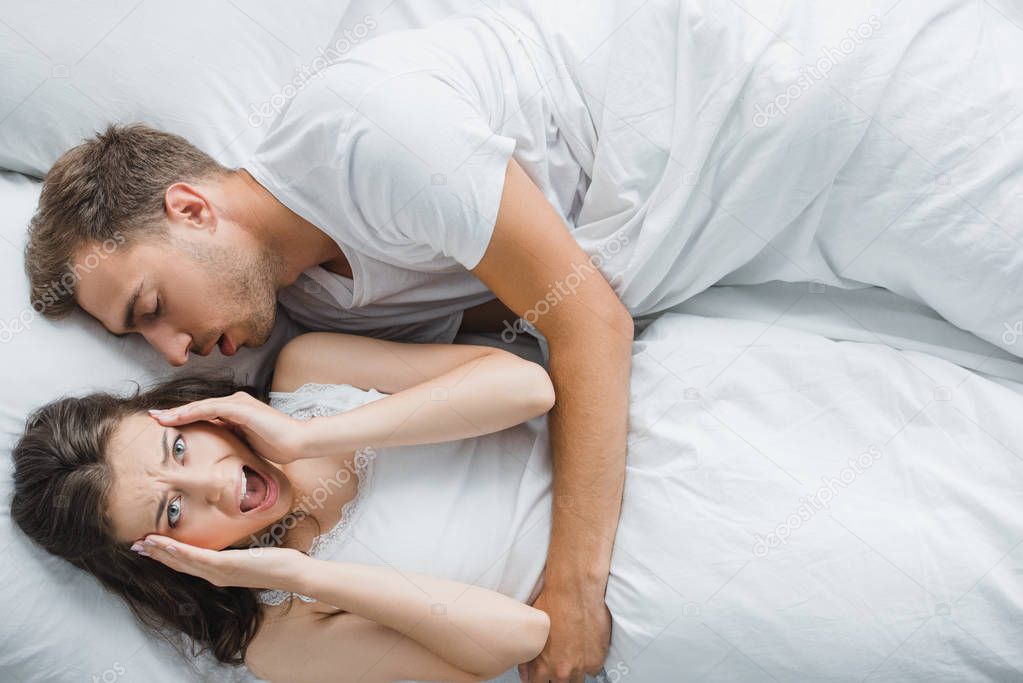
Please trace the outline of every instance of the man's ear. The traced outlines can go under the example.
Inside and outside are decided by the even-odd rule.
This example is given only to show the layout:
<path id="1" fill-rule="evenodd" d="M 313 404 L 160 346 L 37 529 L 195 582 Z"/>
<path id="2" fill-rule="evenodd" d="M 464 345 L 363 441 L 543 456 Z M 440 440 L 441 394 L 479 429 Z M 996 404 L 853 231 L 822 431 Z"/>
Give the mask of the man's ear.
<path id="1" fill-rule="evenodd" d="M 215 232 L 217 225 L 217 215 L 213 205 L 205 194 L 197 187 L 185 182 L 178 182 L 170 186 L 165 193 L 165 209 L 167 217 L 171 224 L 193 229 L 206 230 L 211 233 Z"/>

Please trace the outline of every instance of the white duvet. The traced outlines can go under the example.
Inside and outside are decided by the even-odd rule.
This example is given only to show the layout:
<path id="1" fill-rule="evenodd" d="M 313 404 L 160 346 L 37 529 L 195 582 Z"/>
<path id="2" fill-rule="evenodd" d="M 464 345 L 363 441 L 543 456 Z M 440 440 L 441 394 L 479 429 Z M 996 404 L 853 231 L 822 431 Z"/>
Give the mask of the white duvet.
<path id="1" fill-rule="evenodd" d="M 942 681 L 1019 680 L 1023 675 L 1023 487 L 1023 395 L 930 355 L 896 351 L 881 344 L 838 342 L 772 324 L 668 314 L 649 327 L 635 346 L 625 500 L 606 600 L 616 620 L 607 671 L 627 669 L 634 681 Z"/>
<path id="2" fill-rule="evenodd" d="M 548 62 L 546 79 L 558 124 L 591 181 L 572 234 L 592 253 L 603 257 L 603 269 L 634 315 L 664 310 L 716 284 L 757 284 L 773 280 L 812 281 L 843 287 L 877 285 L 929 306 L 953 323 L 1020 356 L 1023 350 L 1023 219 L 1023 9 L 1011 0 L 850 0 L 836 3 L 792 0 L 602 0 L 584 5 L 523 0 L 548 28 L 547 44 L 525 41 L 538 63 Z"/>

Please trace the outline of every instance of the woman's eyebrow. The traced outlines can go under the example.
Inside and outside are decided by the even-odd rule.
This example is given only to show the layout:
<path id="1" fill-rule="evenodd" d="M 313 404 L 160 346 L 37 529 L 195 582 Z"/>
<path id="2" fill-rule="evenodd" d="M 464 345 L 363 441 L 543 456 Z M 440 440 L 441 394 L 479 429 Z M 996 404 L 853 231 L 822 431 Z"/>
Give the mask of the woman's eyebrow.
<path id="1" fill-rule="evenodd" d="M 170 428 L 164 428 L 161 441 L 163 456 L 160 466 L 166 466 L 168 460 L 170 455 L 167 436 Z M 169 492 L 165 491 L 160 502 L 156 513 L 154 525 L 158 531 L 161 527 L 160 521 L 167 503 L 168 493 Z"/>

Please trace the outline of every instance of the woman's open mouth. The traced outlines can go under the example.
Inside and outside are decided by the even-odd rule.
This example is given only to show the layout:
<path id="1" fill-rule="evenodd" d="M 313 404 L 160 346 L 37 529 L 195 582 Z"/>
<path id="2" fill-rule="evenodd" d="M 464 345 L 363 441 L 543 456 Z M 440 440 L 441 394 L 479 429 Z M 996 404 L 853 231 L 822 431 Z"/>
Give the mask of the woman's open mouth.
<path id="1" fill-rule="evenodd" d="M 247 466 L 243 465 L 239 497 L 239 508 L 242 513 L 247 513 L 255 511 L 262 511 L 270 508 L 276 503 L 278 495 L 278 487 L 272 479 Z"/>

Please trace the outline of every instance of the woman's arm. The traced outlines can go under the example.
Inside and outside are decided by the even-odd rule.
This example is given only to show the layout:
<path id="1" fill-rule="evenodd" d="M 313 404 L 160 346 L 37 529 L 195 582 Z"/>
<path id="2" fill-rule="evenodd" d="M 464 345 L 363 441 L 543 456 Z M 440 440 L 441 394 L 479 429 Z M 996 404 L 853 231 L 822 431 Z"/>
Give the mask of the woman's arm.
<path id="1" fill-rule="evenodd" d="M 310 419 L 303 437 L 305 458 L 323 457 L 364 447 L 396 446 L 456 440 L 499 431 L 547 412 L 555 402 L 550 378 L 541 366 L 499 349 L 477 346 L 438 344 L 408 344 L 335 333 L 309 333 L 290 341 L 278 358 L 273 385 L 275 391 L 292 390 L 307 382 L 342 383 L 364 388 L 374 388 L 392 395 L 335 416 Z"/>
<path id="2" fill-rule="evenodd" d="M 549 621 L 545 613 L 499 593 L 468 584 L 398 570 L 388 566 L 375 566 L 319 560 L 299 555 L 296 565 L 278 579 L 281 588 L 316 598 L 320 602 L 369 620 L 411 639 L 457 669 L 484 679 L 498 676 L 503 672 L 535 657 L 543 648 L 548 635 Z"/>
<path id="3" fill-rule="evenodd" d="M 478 683 L 488 678 L 459 669 L 413 640 L 391 629 L 353 614 L 334 611 L 326 614 L 317 606 L 297 602 L 289 607 L 284 605 L 271 609 L 259 632 L 247 650 L 245 661 L 247 667 L 259 677 L 273 683 L 320 683 L 324 681 L 370 683 L 392 683 L 396 681 L 443 681 L 447 683 Z"/>
<path id="4" fill-rule="evenodd" d="M 364 673 L 376 665 L 365 657 L 381 648 L 381 639 L 391 638 L 391 647 L 398 643 L 391 631 L 412 641 L 448 664 L 420 656 L 415 660 L 433 670 L 488 679 L 533 658 L 542 650 L 548 636 L 549 620 L 545 613 L 499 593 L 468 584 L 399 570 L 389 566 L 374 566 L 315 559 L 293 549 L 267 548 L 256 554 L 248 550 L 215 551 L 185 544 L 160 535 L 150 535 L 135 550 L 175 570 L 205 579 L 214 585 L 253 588 L 271 587 L 314 597 L 320 604 L 310 607 L 321 612 L 313 622 L 302 618 L 307 609 L 283 618 L 284 627 L 268 630 L 291 643 L 287 650 L 275 646 L 273 657 L 260 657 L 255 653 L 266 652 L 265 642 L 248 658 L 263 673 L 275 672 L 271 680 L 325 680 L 308 675 L 298 676 L 297 670 L 318 670 L 316 666 L 296 664 L 318 656 L 337 664 L 339 652 L 352 659 L 334 671 L 352 671 L 354 661 Z M 329 627 L 340 611 L 372 622 L 387 630 L 370 629 L 349 619 L 345 622 L 363 630 L 367 642 L 339 640 L 330 644 L 321 629 Z M 422 671 L 393 672 L 394 678 L 372 677 L 372 681 L 422 677 Z M 353 674 L 350 680 L 364 680 Z"/>

